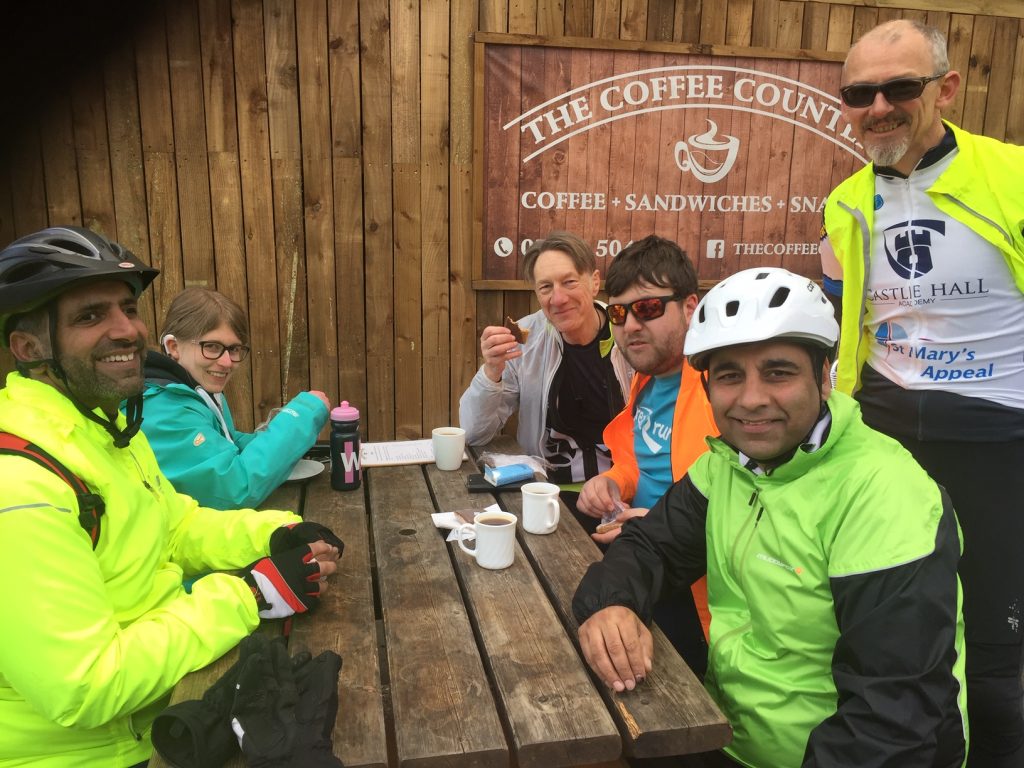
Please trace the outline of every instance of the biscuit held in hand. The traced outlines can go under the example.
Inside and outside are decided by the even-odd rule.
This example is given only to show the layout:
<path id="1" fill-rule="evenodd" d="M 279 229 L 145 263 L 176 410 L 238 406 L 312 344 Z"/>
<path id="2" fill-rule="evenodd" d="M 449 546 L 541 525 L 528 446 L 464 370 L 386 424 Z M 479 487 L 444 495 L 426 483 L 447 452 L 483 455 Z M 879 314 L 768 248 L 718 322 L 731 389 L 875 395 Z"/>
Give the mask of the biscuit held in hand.
<path id="1" fill-rule="evenodd" d="M 530 330 L 525 328 L 521 328 L 516 321 L 512 320 L 510 317 L 506 317 L 506 324 L 510 332 L 514 337 L 516 342 L 520 344 L 525 344 L 530 333 Z"/>

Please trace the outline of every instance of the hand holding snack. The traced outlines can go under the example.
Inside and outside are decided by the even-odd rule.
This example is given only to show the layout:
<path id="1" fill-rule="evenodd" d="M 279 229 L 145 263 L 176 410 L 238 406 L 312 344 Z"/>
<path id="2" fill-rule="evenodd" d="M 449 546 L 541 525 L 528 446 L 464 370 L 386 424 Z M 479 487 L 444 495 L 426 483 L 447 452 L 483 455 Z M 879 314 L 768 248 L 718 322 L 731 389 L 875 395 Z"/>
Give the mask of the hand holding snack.
<path id="1" fill-rule="evenodd" d="M 608 522 L 604 518 L 610 514 L 613 520 L 620 510 L 621 499 L 619 486 L 608 476 L 603 474 L 590 478 L 583 486 L 577 500 L 577 509 L 585 514 L 595 518 L 602 518 L 602 522 Z"/>
<path id="2" fill-rule="evenodd" d="M 500 326 L 487 326 L 483 331 L 480 342 L 485 374 L 494 382 L 500 382 L 506 361 L 521 356 L 522 352 L 512 332 L 507 328 Z"/>
<path id="3" fill-rule="evenodd" d="M 601 544 L 610 544 L 618 535 L 624 522 L 630 518 L 644 516 L 649 510 L 646 508 L 626 508 L 622 502 L 618 502 L 622 505 L 622 510 L 616 515 L 614 519 L 606 522 L 603 520 L 601 524 L 597 526 L 596 533 L 592 534 L 592 538 L 597 542 Z"/>
<path id="4" fill-rule="evenodd" d="M 530 329 L 526 328 L 521 328 L 515 320 L 507 316 L 506 319 L 506 325 L 518 344 L 525 344 L 530 334 Z"/>

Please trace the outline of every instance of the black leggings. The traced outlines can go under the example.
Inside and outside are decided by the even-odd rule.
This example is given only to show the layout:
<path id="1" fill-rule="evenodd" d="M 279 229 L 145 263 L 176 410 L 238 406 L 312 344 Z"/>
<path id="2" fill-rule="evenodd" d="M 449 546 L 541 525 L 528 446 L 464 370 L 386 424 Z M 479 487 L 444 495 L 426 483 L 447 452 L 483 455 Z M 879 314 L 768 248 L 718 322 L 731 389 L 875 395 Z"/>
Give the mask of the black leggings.
<path id="1" fill-rule="evenodd" d="M 1021 663 L 1022 613 L 1024 606 L 1024 557 L 1020 551 L 1024 540 L 1024 440 L 1002 443 L 924 442 L 898 437 L 932 477 L 946 488 L 953 502 L 963 534 L 963 554 L 959 569 L 964 595 L 967 693 L 970 736 L 967 768 L 1024 768 L 1024 715 L 1022 711 Z"/>

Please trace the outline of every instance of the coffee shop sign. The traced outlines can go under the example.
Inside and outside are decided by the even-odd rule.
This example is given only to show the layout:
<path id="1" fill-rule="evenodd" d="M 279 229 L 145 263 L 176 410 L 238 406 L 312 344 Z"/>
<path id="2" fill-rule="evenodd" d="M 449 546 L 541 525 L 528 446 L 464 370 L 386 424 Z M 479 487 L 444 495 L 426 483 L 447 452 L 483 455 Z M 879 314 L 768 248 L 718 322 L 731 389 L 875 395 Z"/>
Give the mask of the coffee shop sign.
<path id="1" fill-rule="evenodd" d="M 558 95 L 509 121 L 503 128 L 509 130 L 517 126 L 534 148 L 523 155 L 522 163 L 579 134 L 620 119 L 663 110 L 692 109 L 720 109 L 746 112 L 784 121 L 814 133 L 846 150 L 863 161 L 862 148 L 851 133 L 849 124 L 842 122 L 838 101 L 835 97 L 805 83 L 776 74 L 748 68 L 721 66 L 681 65 L 623 73 L 578 87 Z M 713 169 L 702 169 L 695 163 L 691 150 L 720 150 L 731 156 L 736 153 L 735 138 L 716 136 L 711 131 L 690 137 L 689 145 L 681 140 L 676 147 L 676 162 L 682 170 L 689 170 L 705 182 L 716 182 L 727 173 L 732 163 L 726 162 Z"/>

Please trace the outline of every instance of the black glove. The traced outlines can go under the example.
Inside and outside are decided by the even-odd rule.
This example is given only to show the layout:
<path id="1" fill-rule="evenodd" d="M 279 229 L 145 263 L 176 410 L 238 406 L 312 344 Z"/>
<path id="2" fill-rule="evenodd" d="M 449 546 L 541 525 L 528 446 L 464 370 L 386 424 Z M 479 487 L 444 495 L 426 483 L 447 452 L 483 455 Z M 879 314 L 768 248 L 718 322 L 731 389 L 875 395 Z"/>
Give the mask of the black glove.
<path id="1" fill-rule="evenodd" d="M 155 718 L 152 728 L 152 739 L 154 746 L 167 762 L 178 768 L 220 768 L 238 752 L 238 742 L 230 727 L 229 719 L 235 696 L 240 670 L 247 657 L 254 652 L 258 652 L 270 642 L 263 634 L 242 639 L 238 660 L 204 693 L 201 700 L 184 701 L 167 708 Z"/>
<path id="2" fill-rule="evenodd" d="M 239 573 L 250 588 L 257 602 L 260 618 L 282 618 L 314 609 L 319 597 L 320 568 L 307 544 L 257 560 Z"/>
<path id="3" fill-rule="evenodd" d="M 249 768 L 268 768 L 285 764 L 293 749 L 296 732 L 295 708 L 298 696 L 293 674 L 293 668 L 282 637 L 276 637 L 256 652 L 246 655 L 238 676 L 237 688 L 230 714 L 230 723 Z"/>
<path id="4" fill-rule="evenodd" d="M 321 540 L 337 549 L 340 558 L 344 549 L 344 542 L 328 528 L 315 522 L 306 521 L 278 528 L 270 536 L 270 553 L 274 555 L 284 551 Z"/>
<path id="5" fill-rule="evenodd" d="M 295 712 L 297 724 L 296 737 L 288 766 L 292 768 L 340 768 L 343 764 L 333 753 L 332 736 L 338 708 L 338 679 L 342 664 L 342 658 L 334 652 L 326 651 L 309 661 L 309 654 L 297 654 L 293 659 L 293 673 L 299 697 Z"/>

